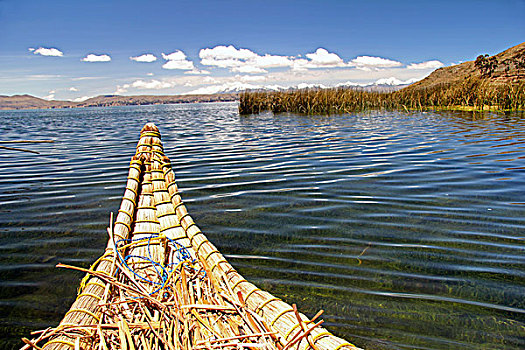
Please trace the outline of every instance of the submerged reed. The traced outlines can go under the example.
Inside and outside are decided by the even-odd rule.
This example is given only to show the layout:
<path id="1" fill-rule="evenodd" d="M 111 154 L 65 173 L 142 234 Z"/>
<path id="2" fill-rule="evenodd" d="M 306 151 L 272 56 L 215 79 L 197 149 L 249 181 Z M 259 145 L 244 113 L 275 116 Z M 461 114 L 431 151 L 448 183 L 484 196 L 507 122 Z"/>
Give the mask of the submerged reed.
<path id="1" fill-rule="evenodd" d="M 256 114 L 266 110 L 274 113 L 287 112 L 310 114 L 335 114 L 374 109 L 401 110 L 448 109 L 487 110 L 525 110 L 525 82 L 493 84 L 483 80 L 472 78 L 459 83 L 451 84 L 441 84 L 426 88 L 409 87 L 398 91 L 390 92 L 373 92 L 360 89 L 339 88 L 325 89 L 310 89 L 276 92 L 243 92 L 240 97 L 239 110 L 240 114 Z"/>

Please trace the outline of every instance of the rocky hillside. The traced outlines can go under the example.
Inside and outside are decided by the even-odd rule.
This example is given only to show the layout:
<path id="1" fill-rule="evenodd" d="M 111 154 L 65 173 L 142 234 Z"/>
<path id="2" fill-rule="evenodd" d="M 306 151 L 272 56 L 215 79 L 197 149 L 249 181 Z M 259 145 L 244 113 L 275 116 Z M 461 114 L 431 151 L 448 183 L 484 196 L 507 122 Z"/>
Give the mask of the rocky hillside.
<path id="1" fill-rule="evenodd" d="M 522 43 L 493 56 L 481 55 L 475 60 L 448 67 L 444 67 L 436 70 L 424 79 L 409 86 L 405 89 L 413 89 L 430 88 L 439 85 L 461 83 L 470 78 L 477 78 L 495 84 L 521 82 L 525 80 L 525 43 Z"/>

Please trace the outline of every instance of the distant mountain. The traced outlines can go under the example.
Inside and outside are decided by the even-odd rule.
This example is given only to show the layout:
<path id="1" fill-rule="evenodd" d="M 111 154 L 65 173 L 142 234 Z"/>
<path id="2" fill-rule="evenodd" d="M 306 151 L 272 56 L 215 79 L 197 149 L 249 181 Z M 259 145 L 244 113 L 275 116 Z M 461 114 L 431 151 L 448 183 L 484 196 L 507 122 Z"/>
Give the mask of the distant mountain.
<path id="1" fill-rule="evenodd" d="M 275 91 L 289 91 L 307 89 L 327 89 L 335 87 L 336 88 L 351 88 L 369 91 L 395 91 L 403 88 L 419 80 L 417 79 L 413 79 L 405 81 L 400 80 L 394 77 L 383 78 L 371 83 L 357 83 L 349 81 L 332 86 L 327 86 L 323 84 L 307 83 L 302 83 L 292 86 L 270 85 L 257 85 L 238 82 L 225 84 L 218 86 L 207 87 L 194 91 L 200 93 L 210 92 L 223 94 L 232 93 L 239 93 L 245 91 L 264 91 L 268 92 Z"/>
<path id="2" fill-rule="evenodd" d="M 0 95 L 0 109 L 26 109 L 49 108 L 55 108 L 68 107 L 74 104 L 73 102 L 61 101 L 50 101 L 39 98 L 29 95 L 16 95 L 10 96 Z"/>
<path id="3" fill-rule="evenodd" d="M 236 101 L 238 98 L 238 94 L 230 93 L 228 94 L 188 95 L 178 95 L 156 96 L 144 95 L 134 96 L 104 95 L 90 98 L 81 102 L 46 100 L 28 95 L 20 95 L 6 96 L 0 95 L 0 110 L 17 109 L 38 109 L 61 108 L 95 107 L 112 106 L 139 105 L 170 104 L 204 102 L 217 102 Z"/>
<path id="4" fill-rule="evenodd" d="M 232 93 L 226 94 L 189 95 L 162 95 L 158 96 L 146 95 L 130 96 L 110 95 L 94 97 L 78 103 L 74 107 L 91 107 L 114 106 L 137 105 L 177 104 L 182 103 L 213 102 L 221 102 L 236 101 L 239 95 Z"/>
<path id="5" fill-rule="evenodd" d="M 403 81 L 394 77 L 386 78 L 379 79 L 373 83 L 355 83 L 350 81 L 336 85 L 336 87 L 350 88 L 368 91 L 383 92 L 390 92 L 402 89 L 412 84 L 419 79 L 412 79 L 405 81 Z"/>
<path id="6" fill-rule="evenodd" d="M 522 43 L 493 56 L 484 55 L 477 58 L 477 60 L 465 62 L 457 65 L 440 68 L 431 73 L 429 76 L 409 86 L 408 89 L 413 89 L 430 88 L 439 85 L 451 85 L 463 82 L 468 79 L 480 79 L 490 84 L 497 84 L 513 82 L 517 82 L 525 80 L 525 43 Z"/>

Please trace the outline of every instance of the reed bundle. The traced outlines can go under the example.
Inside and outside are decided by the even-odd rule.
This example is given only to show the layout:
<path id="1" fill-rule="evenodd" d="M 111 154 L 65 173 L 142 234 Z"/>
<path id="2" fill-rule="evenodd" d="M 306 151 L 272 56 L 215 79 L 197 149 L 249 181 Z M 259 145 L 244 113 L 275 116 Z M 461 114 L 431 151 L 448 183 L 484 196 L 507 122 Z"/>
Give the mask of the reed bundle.
<path id="1" fill-rule="evenodd" d="M 31 340 L 24 338 L 24 350 L 31 348 L 49 350 L 78 349 L 180 350 L 201 349 L 308 349 L 321 350 L 358 349 L 353 345 L 333 335 L 320 326 L 323 322 L 317 320 L 322 311 L 311 319 L 299 313 L 295 305 L 291 306 L 245 280 L 226 260 L 195 224 L 182 201 L 169 160 L 164 154 L 159 131 L 155 125 L 147 124 L 142 130 L 135 156 L 131 160 L 126 190 L 115 222 L 108 226 L 109 241 L 104 254 L 88 269 L 59 264 L 58 267 L 70 268 L 85 272 L 86 276 L 81 283 L 78 296 L 58 327 L 32 333 L 37 337 Z"/>

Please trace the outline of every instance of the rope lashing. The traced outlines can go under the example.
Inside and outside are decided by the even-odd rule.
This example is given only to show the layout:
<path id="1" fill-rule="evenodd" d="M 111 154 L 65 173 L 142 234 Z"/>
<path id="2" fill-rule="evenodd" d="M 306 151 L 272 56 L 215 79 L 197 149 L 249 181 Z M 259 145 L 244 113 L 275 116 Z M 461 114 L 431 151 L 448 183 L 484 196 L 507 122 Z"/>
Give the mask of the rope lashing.
<path id="1" fill-rule="evenodd" d="M 183 263 L 188 263 L 192 266 L 197 262 L 191 255 L 186 247 L 162 234 L 150 234 L 149 236 L 137 239 L 121 239 L 115 242 L 115 249 L 118 258 L 122 266 L 128 270 L 139 279 L 157 287 L 154 291 L 148 294 L 153 295 L 165 288 L 170 275 Z M 167 240 L 167 245 L 175 252 L 174 257 L 177 261 L 164 266 L 162 262 L 155 260 L 150 249 L 153 240 Z M 158 278 L 144 276 L 138 273 L 128 262 L 131 258 L 146 263 L 150 263 L 153 267 Z M 122 255 L 121 250 L 128 248 L 134 245 L 140 244 L 147 245 L 147 256 L 134 254 Z M 118 249 L 119 243 L 125 244 Z M 138 263 L 136 260 L 134 263 Z"/>

